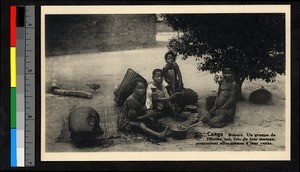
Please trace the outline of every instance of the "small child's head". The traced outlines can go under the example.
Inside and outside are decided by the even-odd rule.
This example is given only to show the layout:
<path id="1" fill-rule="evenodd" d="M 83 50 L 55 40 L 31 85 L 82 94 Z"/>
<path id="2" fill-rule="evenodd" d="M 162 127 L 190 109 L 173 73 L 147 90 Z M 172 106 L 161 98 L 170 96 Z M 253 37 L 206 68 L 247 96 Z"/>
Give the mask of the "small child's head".
<path id="1" fill-rule="evenodd" d="M 160 69 L 154 69 L 152 73 L 152 78 L 154 82 L 155 86 L 156 84 L 157 86 L 162 84 L 163 80 L 163 71 Z"/>
<path id="2" fill-rule="evenodd" d="M 134 94 L 141 96 L 144 96 L 146 91 L 146 81 L 140 78 L 135 78 L 137 79 L 134 79 L 131 86 L 132 86 Z"/>
<path id="3" fill-rule="evenodd" d="M 222 74 L 225 79 L 228 80 L 233 79 L 234 73 L 232 68 L 230 67 L 224 67 L 222 70 Z"/>
<path id="4" fill-rule="evenodd" d="M 176 54 L 174 52 L 170 51 L 166 53 L 165 56 L 165 60 L 167 64 L 171 64 L 175 62 L 176 60 Z"/>

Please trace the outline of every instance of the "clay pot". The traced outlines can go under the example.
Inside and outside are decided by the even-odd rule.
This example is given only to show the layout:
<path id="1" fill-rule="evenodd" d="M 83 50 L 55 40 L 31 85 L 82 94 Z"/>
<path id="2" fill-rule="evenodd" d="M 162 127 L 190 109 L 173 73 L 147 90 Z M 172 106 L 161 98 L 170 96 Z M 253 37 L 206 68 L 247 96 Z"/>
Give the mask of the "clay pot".
<path id="1" fill-rule="evenodd" d="M 173 138 L 179 140 L 186 139 L 189 128 L 190 128 L 198 124 L 199 122 L 196 123 L 191 125 L 187 127 L 182 126 L 180 125 L 171 127 L 172 134 Z"/>

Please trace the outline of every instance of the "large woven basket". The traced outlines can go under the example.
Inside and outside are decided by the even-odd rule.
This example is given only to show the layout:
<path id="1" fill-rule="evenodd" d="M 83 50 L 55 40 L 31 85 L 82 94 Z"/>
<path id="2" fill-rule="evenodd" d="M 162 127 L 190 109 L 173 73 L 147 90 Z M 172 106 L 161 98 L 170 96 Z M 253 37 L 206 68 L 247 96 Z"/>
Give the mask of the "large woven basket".
<path id="1" fill-rule="evenodd" d="M 129 68 L 126 73 L 121 83 L 118 88 L 114 91 L 114 96 L 115 94 L 114 101 L 116 102 L 117 106 L 121 106 L 125 101 L 132 93 L 133 92 L 131 86 L 132 82 L 137 78 L 141 78 L 142 79 L 146 82 L 148 82 L 143 77 L 133 70 Z"/>

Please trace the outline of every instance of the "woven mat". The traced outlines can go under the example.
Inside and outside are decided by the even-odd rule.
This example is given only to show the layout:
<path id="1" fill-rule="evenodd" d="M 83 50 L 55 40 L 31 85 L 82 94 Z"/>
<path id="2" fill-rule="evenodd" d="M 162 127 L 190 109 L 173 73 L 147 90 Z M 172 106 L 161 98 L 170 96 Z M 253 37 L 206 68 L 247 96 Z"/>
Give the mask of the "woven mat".
<path id="1" fill-rule="evenodd" d="M 119 109 L 116 107 L 110 107 L 112 108 L 107 108 L 100 111 L 99 110 L 100 120 L 100 126 L 104 133 L 100 138 L 106 139 L 119 137 L 122 134 L 118 132 L 117 123 L 117 121 L 119 113 Z M 188 113 L 183 113 L 181 114 L 183 118 L 178 119 L 168 116 L 159 119 L 159 123 L 164 127 L 169 126 L 169 127 L 181 125 L 184 126 L 188 126 L 192 124 L 197 122 L 198 120 L 199 113 L 194 113 L 186 114 Z M 71 140 L 70 138 L 70 134 L 69 130 L 65 133 L 64 142 L 72 141 Z"/>
<path id="2" fill-rule="evenodd" d="M 103 136 L 101 137 L 106 138 L 113 138 L 121 136 L 117 129 L 117 122 L 119 110 L 115 106 L 114 108 L 107 110 L 109 109 L 104 110 L 104 111 L 99 113 L 100 115 L 100 126 L 104 132 Z M 160 119 L 159 118 L 159 123 L 164 127 L 168 126 L 170 127 L 179 125 L 179 124 L 183 126 L 188 126 L 192 124 L 197 122 L 198 120 L 199 113 L 183 113 L 181 114 L 183 118 L 177 119 L 173 117 L 167 116 Z"/>
<path id="3" fill-rule="evenodd" d="M 159 122 L 163 127 L 170 126 L 168 127 L 177 126 L 180 124 L 180 125 L 188 127 L 190 125 L 197 122 L 198 120 L 198 115 L 199 117 L 198 113 L 189 113 L 191 114 L 186 113 L 182 113 L 181 116 L 184 118 L 178 118 L 180 119 L 173 118 L 169 116 L 159 119 Z"/>
<path id="4" fill-rule="evenodd" d="M 115 107 L 109 107 L 111 108 L 106 108 L 101 111 L 99 111 L 100 117 L 100 126 L 104 133 L 102 136 L 102 138 L 106 138 L 106 139 L 110 138 L 114 138 L 119 136 L 117 125 L 117 123 L 119 112 L 119 108 Z"/>

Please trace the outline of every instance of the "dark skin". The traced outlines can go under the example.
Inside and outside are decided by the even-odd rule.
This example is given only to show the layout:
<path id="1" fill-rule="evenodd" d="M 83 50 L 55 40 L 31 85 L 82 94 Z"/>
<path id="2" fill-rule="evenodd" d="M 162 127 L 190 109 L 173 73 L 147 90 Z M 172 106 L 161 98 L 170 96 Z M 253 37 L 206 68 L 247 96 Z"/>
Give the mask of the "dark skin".
<path id="1" fill-rule="evenodd" d="M 226 81 L 226 82 L 230 83 L 228 82 L 233 82 L 234 81 L 233 76 L 234 76 L 233 73 L 230 68 L 225 68 L 223 72 L 222 73 L 224 74 L 222 74 L 224 78 Z"/>
<path id="2" fill-rule="evenodd" d="M 223 77 L 225 82 L 228 83 L 233 83 L 234 81 L 234 75 L 231 69 L 229 68 L 225 68 L 222 72 Z M 212 109 L 211 111 L 214 112 L 216 108 L 216 104 Z M 224 109 L 222 108 L 226 108 L 227 104 L 225 103 L 221 108 Z M 235 95 L 235 92 L 231 93 Z"/>
<path id="3" fill-rule="evenodd" d="M 231 69 L 229 68 L 225 68 L 223 72 L 222 73 L 222 74 L 224 78 L 226 83 L 234 83 L 235 88 L 236 86 L 236 85 L 234 81 L 234 75 Z M 232 94 L 231 97 L 237 96 L 236 95 L 236 91 L 234 91 L 230 94 Z M 221 107 L 222 108 L 226 108 L 227 106 L 228 101 Z"/>
<path id="4" fill-rule="evenodd" d="M 168 54 L 167 58 L 166 56 L 166 61 L 167 65 L 169 68 L 172 67 L 176 70 L 178 76 L 179 82 L 179 88 L 182 88 L 182 75 L 178 65 L 175 61 L 176 61 L 174 56 L 172 54 Z M 167 83 L 172 83 L 172 81 L 171 80 L 166 78 L 167 79 L 165 79 Z M 175 90 L 175 86 L 174 84 L 172 89 Z"/>
<path id="5" fill-rule="evenodd" d="M 140 122 L 135 122 L 131 121 L 130 124 L 131 125 L 141 129 L 145 132 L 157 138 L 161 139 L 165 139 L 167 133 L 168 127 L 162 132 L 161 133 L 154 131 L 146 126 L 142 121 L 150 117 L 154 116 L 154 113 L 146 113 L 146 114 L 142 116 L 138 116 L 136 119 Z M 146 92 L 146 87 L 144 83 L 142 82 L 138 82 L 135 87 L 133 91 L 133 95 L 132 95 L 136 100 L 140 102 L 142 101 L 144 96 Z"/>
<path id="6" fill-rule="evenodd" d="M 154 76 L 152 78 L 154 82 L 154 84 L 158 89 L 162 89 L 163 76 L 161 72 L 156 72 Z M 159 98 L 154 96 L 154 100 L 156 101 L 160 101 L 164 102 L 169 101 L 176 98 L 176 95 L 174 94 L 169 97 L 167 97 Z"/>
<path id="7" fill-rule="evenodd" d="M 175 115 L 176 116 L 177 116 L 177 112 L 175 108 L 172 104 L 171 101 L 172 99 L 176 99 L 177 95 L 175 94 L 173 94 L 169 97 L 164 97 L 160 98 L 156 96 L 152 96 L 154 101 L 167 102 L 168 105 L 172 110 Z M 163 75 L 161 72 L 156 72 L 154 76 L 152 78 L 154 82 L 154 84 L 158 89 L 162 89 Z M 155 93 L 153 94 L 155 95 Z"/>
<path id="8" fill-rule="evenodd" d="M 141 102 L 143 99 L 146 91 L 146 87 L 145 87 L 144 83 L 140 82 L 139 81 L 134 89 L 132 97 L 133 96 L 137 101 Z M 136 119 L 139 121 L 141 121 L 152 116 L 153 114 L 150 113 L 142 116 L 137 117 Z"/>
<path id="9" fill-rule="evenodd" d="M 219 87 L 218 94 L 219 96 L 219 94 L 221 90 L 220 86 L 226 84 L 231 84 L 231 89 L 229 92 L 229 98 L 225 100 L 221 101 L 223 103 L 217 105 L 218 98 L 218 95 L 215 103 L 215 104 L 212 109 L 211 109 L 204 114 L 204 117 L 202 121 L 206 123 L 210 123 L 210 120 L 218 115 L 218 114 L 224 117 L 224 109 L 231 108 L 233 103 L 234 103 L 236 95 L 236 84 L 234 80 L 234 76 L 233 71 L 229 68 L 225 68 L 222 72 L 223 77 L 222 78 L 222 79 L 218 81 L 220 85 Z M 221 126 L 225 125 L 220 123 L 217 125 L 214 124 L 213 128 L 214 127 L 220 127 L 221 124 Z M 222 106 L 217 108 L 217 106 Z"/>

